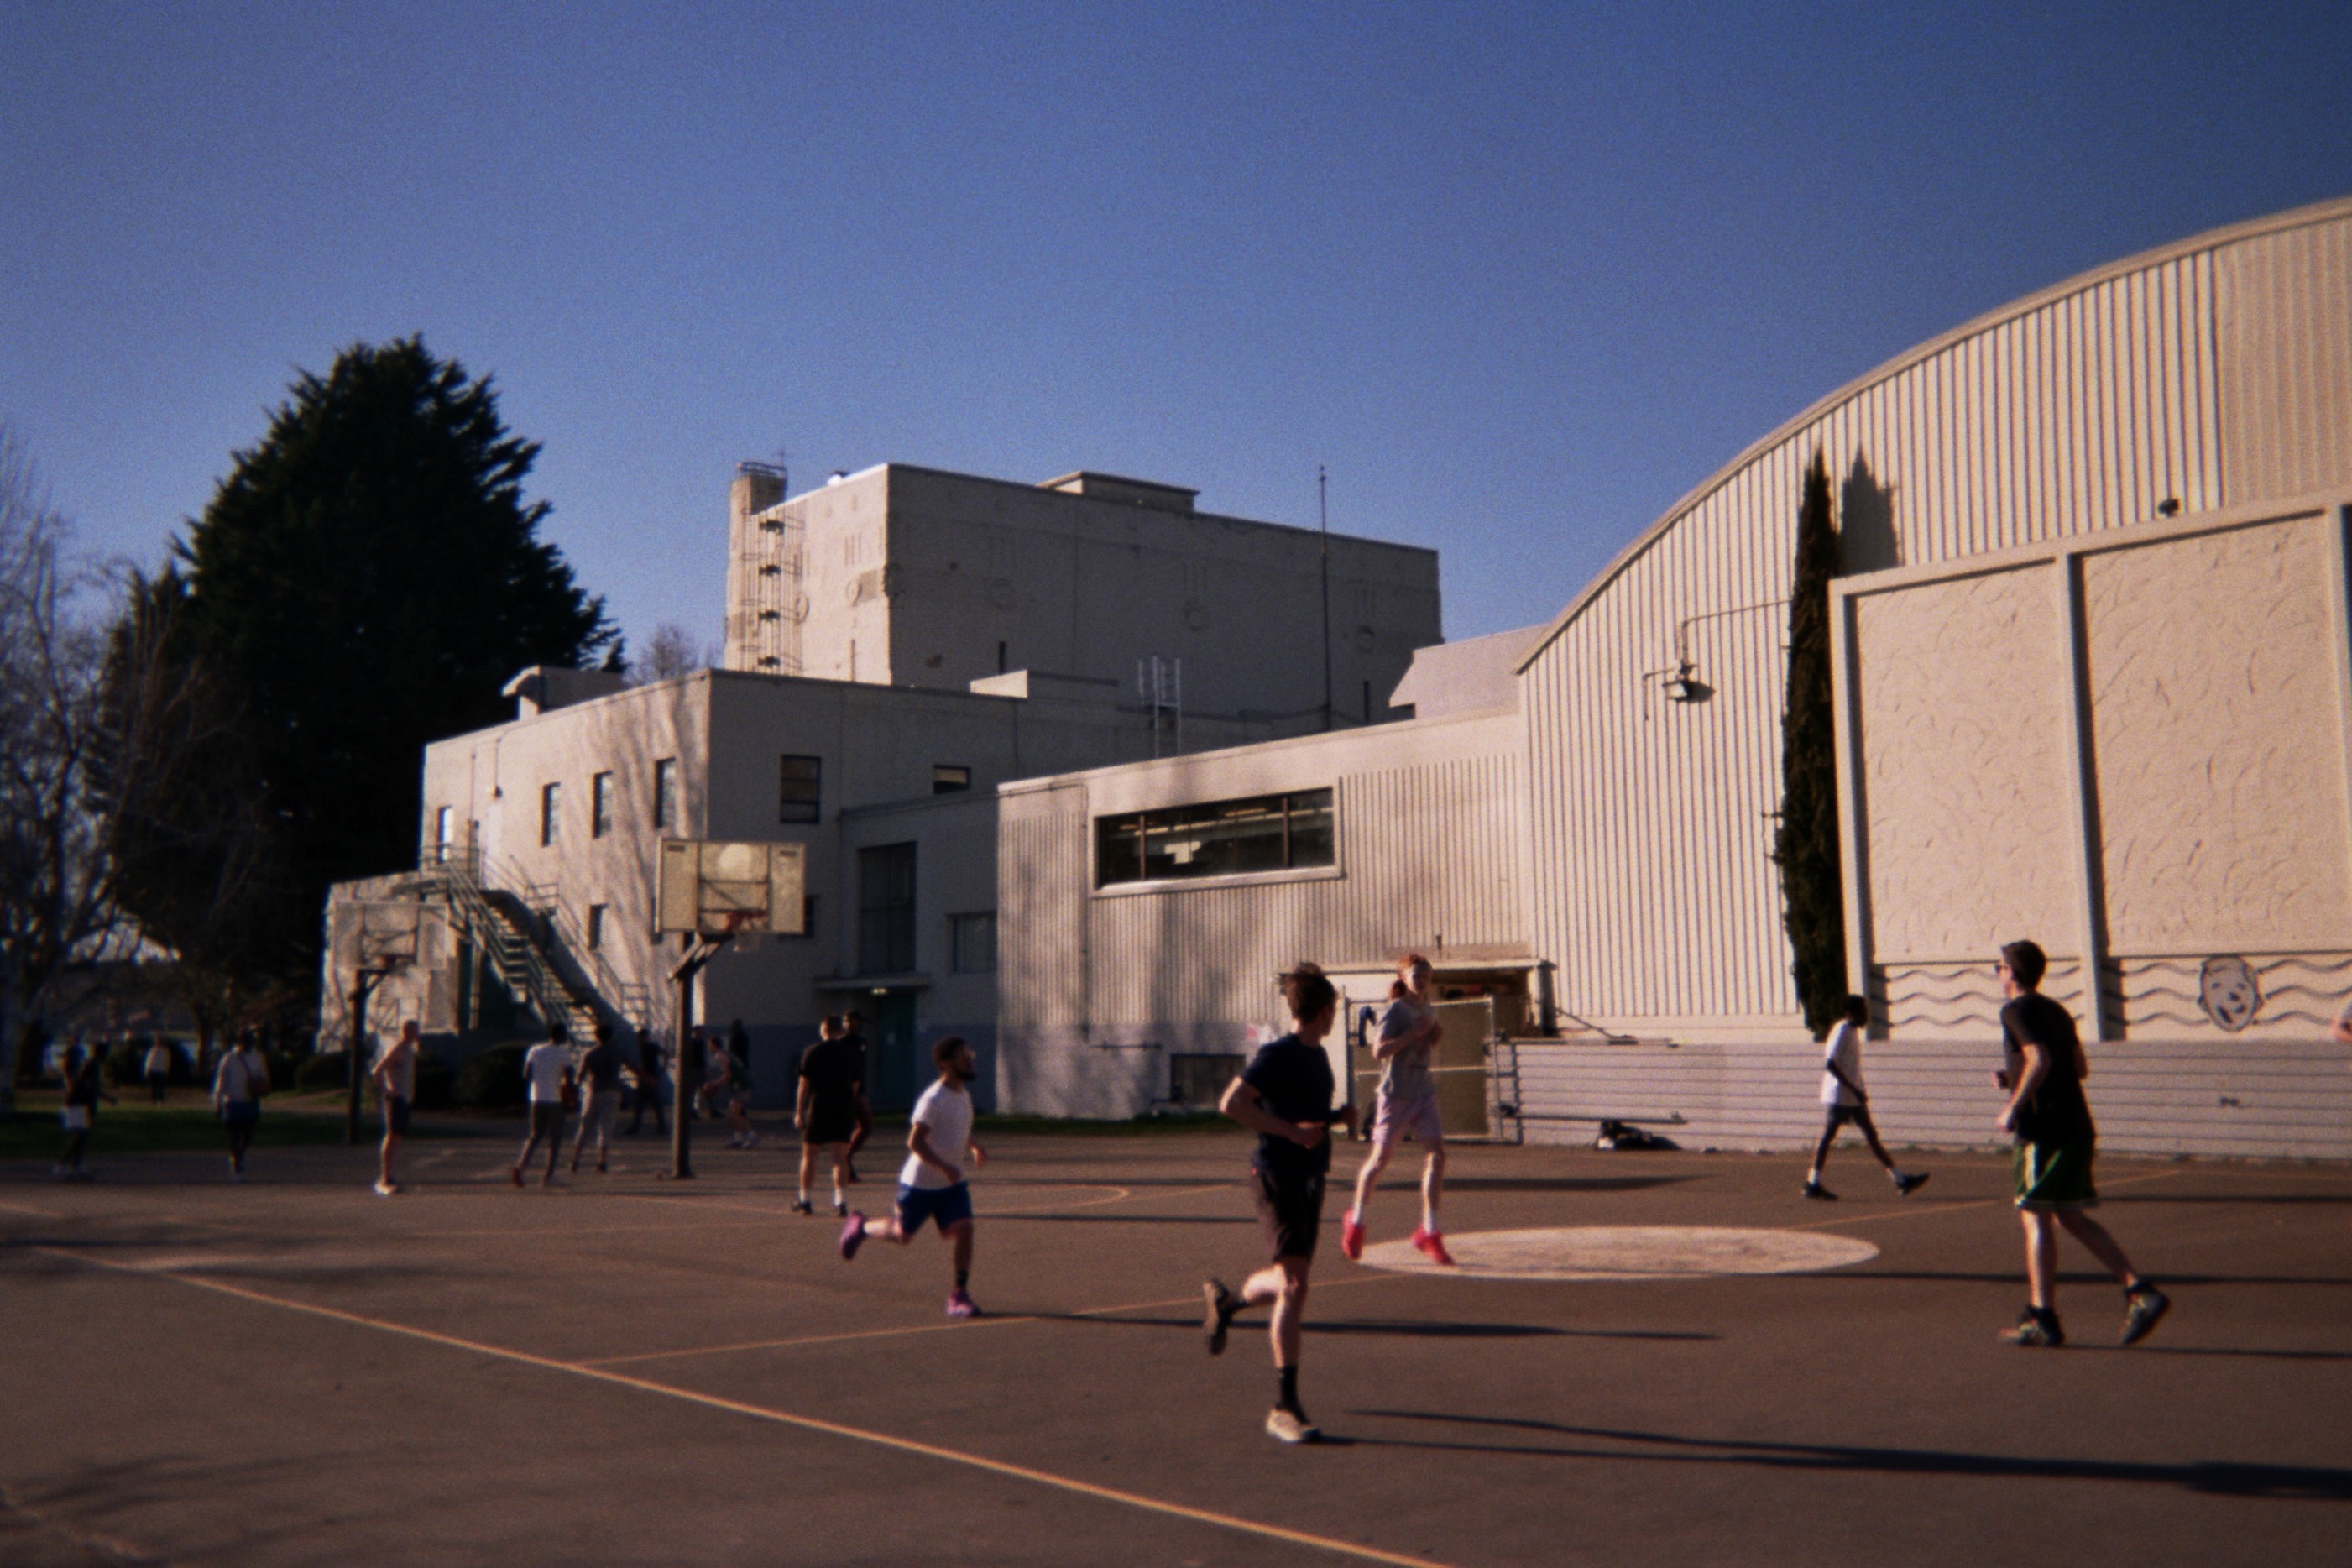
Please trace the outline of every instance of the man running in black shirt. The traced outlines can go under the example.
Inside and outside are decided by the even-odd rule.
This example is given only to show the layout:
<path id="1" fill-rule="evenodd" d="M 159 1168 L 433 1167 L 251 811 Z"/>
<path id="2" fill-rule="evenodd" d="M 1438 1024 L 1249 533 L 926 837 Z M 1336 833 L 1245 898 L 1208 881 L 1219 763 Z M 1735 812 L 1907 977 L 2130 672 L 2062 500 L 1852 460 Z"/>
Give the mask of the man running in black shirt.
<path id="1" fill-rule="evenodd" d="M 2096 1133 L 2081 1084 L 2089 1070 L 2074 1019 L 2064 1007 L 2037 992 L 2048 963 L 2038 944 L 2023 940 L 2004 945 L 1996 967 L 2007 1001 L 2000 1013 L 2006 1064 L 1994 1081 L 2011 1095 L 1997 1123 L 2016 1139 L 2015 1202 L 2023 1220 L 2030 1301 L 2017 1325 L 2003 1336 L 2021 1346 L 2057 1347 L 2065 1342 L 2054 1307 L 2056 1229 L 2063 1226 L 2105 1265 L 2125 1288 L 2126 1312 L 2120 1342 L 2129 1346 L 2147 1335 L 2169 1309 L 2168 1298 L 2137 1272 L 2110 1233 L 2086 1212 L 2098 1201 L 2092 1175 Z"/>
<path id="2" fill-rule="evenodd" d="M 1321 1435 L 1302 1409 L 1297 1389 L 1302 1314 L 1318 1235 L 1330 1152 L 1328 1128 L 1336 1121 L 1354 1129 L 1354 1106 L 1332 1110 L 1333 1076 L 1321 1043 L 1334 1025 L 1339 1002 L 1334 987 L 1318 966 L 1303 963 L 1283 978 L 1282 988 L 1296 1031 L 1259 1049 L 1223 1097 L 1220 1110 L 1260 1134 L 1252 1163 L 1251 1190 L 1267 1236 L 1273 1262 L 1248 1277 L 1237 1296 L 1214 1279 L 1204 1283 L 1205 1331 L 1210 1354 L 1222 1354 L 1233 1318 L 1245 1305 L 1274 1302 L 1270 1334 L 1278 1383 L 1277 1401 L 1265 1420 L 1266 1432 L 1284 1443 L 1317 1442 Z"/>

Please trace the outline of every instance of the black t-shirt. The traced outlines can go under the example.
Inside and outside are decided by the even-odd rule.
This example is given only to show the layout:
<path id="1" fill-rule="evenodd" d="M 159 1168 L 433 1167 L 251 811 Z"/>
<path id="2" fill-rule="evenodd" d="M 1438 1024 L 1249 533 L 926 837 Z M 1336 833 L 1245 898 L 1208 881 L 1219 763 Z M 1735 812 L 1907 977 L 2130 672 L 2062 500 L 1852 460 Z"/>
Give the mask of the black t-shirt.
<path id="1" fill-rule="evenodd" d="M 582 1060 L 580 1073 L 589 1094 L 618 1091 L 621 1060 L 618 1050 L 609 1043 L 599 1043 L 585 1053 Z"/>
<path id="2" fill-rule="evenodd" d="M 819 1041 L 803 1051 L 798 1076 L 811 1086 L 813 1116 L 846 1115 L 854 1107 L 855 1096 L 863 1078 L 860 1054 L 847 1037 Z"/>
<path id="3" fill-rule="evenodd" d="M 1308 1045 L 1293 1033 L 1259 1048 L 1244 1070 L 1241 1079 L 1257 1092 L 1267 1112 L 1290 1123 L 1328 1123 L 1332 1116 L 1333 1079 L 1328 1058 L 1319 1046 Z M 1273 1175 L 1319 1175 L 1328 1169 L 1331 1143 L 1328 1136 L 1310 1150 L 1283 1137 L 1261 1133 L 1252 1163 L 1258 1169 Z"/>
<path id="4" fill-rule="evenodd" d="M 2020 1108 L 2017 1119 L 2017 1135 L 2030 1142 L 2055 1142 L 2095 1136 L 2095 1129 L 2082 1086 L 2083 1054 L 2075 1024 L 2068 1009 L 2038 993 L 2030 993 L 2005 1003 L 2000 1016 L 2006 1047 L 2017 1052 L 2029 1041 L 2041 1051 L 2048 1066 L 2032 1099 Z"/>

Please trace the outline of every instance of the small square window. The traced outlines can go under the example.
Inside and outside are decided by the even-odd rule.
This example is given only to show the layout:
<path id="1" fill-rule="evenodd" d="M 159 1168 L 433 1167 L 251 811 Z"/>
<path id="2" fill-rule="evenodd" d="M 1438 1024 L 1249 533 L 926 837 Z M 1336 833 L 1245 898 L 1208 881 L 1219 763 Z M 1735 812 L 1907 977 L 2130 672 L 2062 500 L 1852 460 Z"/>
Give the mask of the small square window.
<path id="1" fill-rule="evenodd" d="M 656 831 L 677 829 L 680 821 L 677 785 L 677 763 L 675 759 L 659 759 L 654 764 L 654 826 Z"/>
<path id="2" fill-rule="evenodd" d="M 550 783 L 542 786 L 540 842 L 542 847 L 552 847 L 561 842 L 562 788 L 561 783 Z"/>
<path id="3" fill-rule="evenodd" d="M 607 921 L 609 906 L 604 904 L 593 904 L 588 907 L 586 927 L 586 944 L 591 951 L 602 949 Z"/>
<path id="4" fill-rule="evenodd" d="M 952 973 L 992 973 L 996 969 L 995 935 L 996 918 L 993 910 L 950 915 L 950 968 Z"/>
<path id="5" fill-rule="evenodd" d="M 602 838 L 613 832 L 614 791 L 614 775 L 610 771 L 594 774 L 592 783 L 592 837 Z"/>
<path id="6" fill-rule="evenodd" d="M 932 771 L 932 788 L 935 795 L 969 791 L 971 784 L 971 769 L 967 765 L 947 764 L 934 764 Z"/>
<path id="7" fill-rule="evenodd" d="M 779 822 L 783 823 L 815 823 L 821 821 L 821 759 L 814 756 L 786 754 L 780 758 Z"/>

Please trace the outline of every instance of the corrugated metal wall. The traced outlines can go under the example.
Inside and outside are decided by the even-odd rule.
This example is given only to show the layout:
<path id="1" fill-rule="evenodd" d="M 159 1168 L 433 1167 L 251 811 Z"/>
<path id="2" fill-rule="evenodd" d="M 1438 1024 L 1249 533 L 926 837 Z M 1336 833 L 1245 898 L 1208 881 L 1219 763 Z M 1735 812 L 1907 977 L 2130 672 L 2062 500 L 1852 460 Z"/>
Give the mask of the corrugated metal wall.
<path id="1" fill-rule="evenodd" d="M 2345 1072 L 2342 1048 L 2316 1039 L 2236 1041 L 2226 1050 L 2183 1041 L 2090 1046 L 2089 1095 L 2103 1150 L 2243 1157 L 2352 1158 L 2352 1075 Z M 1601 1116 L 1633 1121 L 1667 1134 L 1686 1148 L 1795 1149 L 1810 1145 L 1822 1125 L 1819 1053 L 1801 1042 L 1666 1047 L 1555 1044 L 1518 1044 L 1517 1081 L 1499 1086 L 1528 1116 L 1524 1134 L 1530 1142 L 1589 1142 Z M 1990 1040 L 1866 1047 L 1864 1069 L 1874 1119 L 1891 1146 L 1990 1146 L 2004 1142 L 1992 1125 L 2003 1100 L 1988 1077 L 1999 1062 Z M 1879 1180 L 1858 1140 L 1848 1133 L 1836 1161 L 1859 1183 Z"/>
<path id="2" fill-rule="evenodd" d="M 1802 472 L 1816 449 L 1827 457 L 1867 567 L 1923 563 L 2142 521 L 2169 500 L 2187 512 L 2335 481 L 2352 462 L 2352 202 L 2191 243 L 2037 298 L 1927 347 L 1825 402 L 1751 450 L 1663 520 L 1570 607 L 1524 673 L 1533 817 L 1531 884 L 1537 948 L 1559 963 L 1559 994 L 1570 1012 L 1619 1026 L 1792 1024 L 1795 1005 L 1769 842 L 1777 799 L 1786 599 Z M 1712 694 L 1702 703 L 1665 702 L 1661 682 L 1686 657 Z"/>
<path id="3" fill-rule="evenodd" d="M 1087 901 L 1090 873 L 1085 789 L 1073 785 L 1000 795 L 998 879 L 998 967 L 1001 1029 L 1072 1028 L 1086 1023 Z"/>
<path id="4" fill-rule="evenodd" d="M 1523 816 L 1518 759 L 1490 753 L 1341 777 L 1337 782 L 1341 876 L 1249 884 L 1175 885 L 1091 900 L 1086 960 L 1091 971 L 1092 1023 L 1109 1027 L 1199 1022 L 1266 1022 L 1275 974 L 1303 958 L 1331 966 L 1382 958 L 1394 948 L 1524 944 L 1527 926 L 1516 866 Z"/>

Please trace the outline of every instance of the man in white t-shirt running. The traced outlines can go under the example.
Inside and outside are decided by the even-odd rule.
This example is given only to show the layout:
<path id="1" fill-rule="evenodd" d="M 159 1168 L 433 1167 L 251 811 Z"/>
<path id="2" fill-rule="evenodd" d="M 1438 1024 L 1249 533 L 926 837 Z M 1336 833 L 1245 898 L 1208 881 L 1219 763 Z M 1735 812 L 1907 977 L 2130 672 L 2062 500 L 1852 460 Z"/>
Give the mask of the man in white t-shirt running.
<path id="1" fill-rule="evenodd" d="M 934 1219 L 943 1238 L 953 1243 L 955 1282 L 946 1304 L 947 1317 L 961 1319 L 981 1315 L 967 1289 L 973 1247 L 973 1219 L 966 1167 L 985 1165 L 985 1151 L 970 1137 L 975 1113 L 967 1085 L 976 1077 L 976 1060 L 969 1044 L 959 1036 L 946 1036 L 932 1049 L 940 1078 L 919 1099 L 910 1118 L 909 1155 L 902 1169 L 895 1215 L 885 1220 L 868 1221 L 862 1212 L 852 1211 L 842 1228 L 838 1245 L 844 1261 L 850 1260 L 869 1236 L 905 1245 Z"/>
<path id="2" fill-rule="evenodd" d="M 547 1165 L 541 1185 L 552 1186 L 561 1149 L 567 1099 L 574 1079 L 574 1068 L 569 1045 L 568 1029 L 561 1023 L 550 1026 L 548 1039 L 532 1046 L 523 1061 L 530 1122 L 529 1136 L 509 1173 L 517 1188 L 524 1186 L 524 1172 L 542 1139 L 548 1144 Z"/>
<path id="3" fill-rule="evenodd" d="M 1898 1168 L 1882 1142 L 1868 1109 L 1868 1097 L 1862 1085 L 1861 1039 L 1869 1019 L 1868 1002 L 1860 995 L 1848 995 L 1843 1004 L 1843 1016 L 1832 1033 L 1825 1047 L 1820 1100 L 1825 1109 L 1825 1121 L 1802 1191 L 1808 1199 L 1833 1201 L 1836 1196 L 1821 1184 L 1826 1158 L 1841 1127 L 1851 1121 L 1863 1131 L 1872 1153 L 1888 1172 L 1899 1196 L 1906 1196 L 1928 1180 L 1927 1173 L 1907 1173 Z"/>

